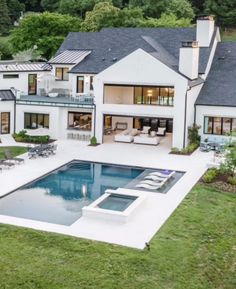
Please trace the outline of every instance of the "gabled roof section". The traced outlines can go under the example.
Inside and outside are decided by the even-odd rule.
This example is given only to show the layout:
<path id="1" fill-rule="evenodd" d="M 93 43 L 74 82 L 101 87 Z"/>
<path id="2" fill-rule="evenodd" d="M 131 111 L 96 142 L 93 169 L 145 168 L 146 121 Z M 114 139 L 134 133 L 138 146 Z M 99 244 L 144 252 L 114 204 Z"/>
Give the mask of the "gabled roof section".
<path id="1" fill-rule="evenodd" d="M 15 100 L 15 97 L 12 91 L 10 90 L 0 90 L 0 100 L 3 101 L 11 101 Z"/>
<path id="2" fill-rule="evenodd" d="M 20 63 L 14 62 L 16 63 L 9 62 L 8 64 L 7 62 L 1 63 L 0 61 L 0 72 L 21 72 L 40 71 L 49 71 L 51 70 L 51 66 L 49 64 L 42 62 L 34 63 L 28 62 Z"/>
<path id="3" fill-rule="evenodd" d="M 82 61 L 85 57 L 91 53 L 91 51 L 89 50 L 66 50 L 64 51 L 53 58 L 48 62 L 51 64 L 69 64 L 74 65 L 72 64 L 77 64 Z"/>
<path id="4" fill-rule="evenodd" d="M 181 42 L 186 40 L 191 41 L 196 40 L 196 28 L 105 28 L 98 32 L 73 32 L 69 34 L 61 46 L 57 53 L 57 55 L 67 50 L 89 50 L 92 52 L 82 61 L 73 67 L 70 72 L 75 73 L 89 73 L 97 74 L 128 55 L 140 48 L 152 55 L 156 58 L 176 71 L 178 71 L 179 54 L 179 50 L 181 46 Z M 207 65 L 213 41 L 212 42 L 210 48 L 200 48 L 200 53 L 199 74 L 204 73 Z"/>
<path id="5" fill-rule="evenodd" d="M 211 68 L 210 72 L 196 101 L 196 105 L 225 106 L 236 106 L 236 42 L 223 42 L 218 44 Z"/>

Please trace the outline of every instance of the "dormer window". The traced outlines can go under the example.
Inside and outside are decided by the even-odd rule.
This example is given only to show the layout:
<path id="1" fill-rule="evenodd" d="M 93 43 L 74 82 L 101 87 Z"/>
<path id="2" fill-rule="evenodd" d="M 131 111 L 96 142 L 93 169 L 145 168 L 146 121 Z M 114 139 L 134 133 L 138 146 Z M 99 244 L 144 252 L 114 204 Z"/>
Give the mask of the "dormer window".
<path id="1" fill-rule="evenodd" d="M 62 81 L 68 81 L 69 79 L 69 73 L 68 75 L 69 68 L 62 67 L 58 67 L 57 66 L 55 75 L 57 80 Z"/>

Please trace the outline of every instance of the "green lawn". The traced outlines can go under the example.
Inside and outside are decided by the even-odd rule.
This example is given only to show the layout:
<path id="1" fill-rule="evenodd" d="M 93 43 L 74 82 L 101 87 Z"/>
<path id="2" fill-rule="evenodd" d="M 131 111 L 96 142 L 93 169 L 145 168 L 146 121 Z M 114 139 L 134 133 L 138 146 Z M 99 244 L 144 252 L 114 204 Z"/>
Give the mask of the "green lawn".
<path id="1" fill-rule="evenodd" d="M 158 233 L 151 241 L 151 251 L 143 251 L 112 245 L 73 238 L 61 235 L 47 233 L 4 225 L 0 225 L 0 288 L 19 289 L 37 288 L 48 289 L 135 289 L 224 289 L 236 289 L 236 195 L 218 192 L 202 185 L 197 185 Z"/>
<path id="2" fill-rule="evenodd" d="M 236 41 L 236 28 L 233 29 L 232 27 L 231 29 L 229 29 L 222 31 L 221 32 L 222 41 Z"/>
<path id="3" fill-rule="evenodd" d="M 28 151 L 29 150 L 25 147 L 20 147 L 17 146 L 13 147 L 0 147 L 0 159 L 4 159 L 5 158 L 4 155 L 4 150 L 6 150 L 10 151 L 13 157 L 17 156 L 24 153 Z"/>

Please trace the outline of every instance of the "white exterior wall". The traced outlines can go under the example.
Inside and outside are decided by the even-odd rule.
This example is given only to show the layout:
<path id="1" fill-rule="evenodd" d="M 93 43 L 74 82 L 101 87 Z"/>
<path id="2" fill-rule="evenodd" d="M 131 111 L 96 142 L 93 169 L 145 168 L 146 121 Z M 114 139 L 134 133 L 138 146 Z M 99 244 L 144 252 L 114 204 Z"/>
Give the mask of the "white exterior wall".
<path id="1" fill-rule="evenodd" d="M 108 68 L 99 74 L 94 78 L 94 82 L 96 102 L 97 111 L 96 124 L 96 136 L 99 142 L 102 142 L 103 130 L 103 115 L 108 114 L 134 116 L 161 117 L 173 118 L 173 146 L 181 148 L 183 146 L 184 120 L 184 103 L 187 86 L 187 80 L 183 77 L 141 49 L 139 49 Z M 155 86 L 160 85 L 165 86 L 175 86 L 174 107 L 147 105 L 133 105 L 111 104 L 103 104 L 104 84 L 108 84 L 145 85 Z"/>
<path id="2" fill-rule="evenodd" d="M 17 117 L 16 126 L 16 132 L 18 132 L 23 129 L 24 129 L 24 113 L 30 113 L 49 114 L 49 133 L 51 138 L 58 139 L 66 139 L 69 132 L 79 133 L 84 134 L 88 134 L 92 135 L 93 131 L 71 130 L 67 128 L 68 124 L 68 113 L 69 111 L 74 112 L 92 112 L 92 109 L 75 108 L 53 107 L 49 106 L 29 105 L 20 105 L 18 104 L 16 108 Z M 92 122 L 94 117 L 92 114 Z"/>
<path id="3" fill-rule="evenodd" d="M 202 83 L 201 85 L 195 86 L 188 90 L 187 95 L 187 99 L 186 116 L 186 126 L 185 141 L 186 146 L 188 143 L 188 127 L 192 126 L 195 120 L 194 119 L 194 105 L 196 100 L 203 85 Z"/>
<path id="4" fill-rule="evenodd" d="M 84 93 L 87 94 L 93 93 L 93 90 L 90 90 L 90 76 L 96 76 L 92 74 L 76 74 L 72 73 L 70 74 L 71 84 L 72 94 L 75 95 L 76 95 L 77 91 L 76 92 L 77 88 L 77 77 L 80 76 L 84 76 Z"/>
<path id="5" fill-rule="evenodd" d="M 197 20 L 197 35 L 196 37 L 199 44 L 199 47 L 209 47 L 213 33 L 214 33 L 214 28 L 215 24 L 214 20 Z"/>
<path id="6" fill-rule="evenodd" d="M 14 101 L 0 101 L 0 117 L 1 117 L 1 113 L 4 112 L 9 112 L 10 114 L 10 133 L 12 134 L 14 131 Z M 1 119 L 0 120 L 0 136 L 1 134 Z"/>
<path id="7" fill-rule="evenodd" d="M 199 132 L 201 136 L 208 138 L 209 134 L 204 134 L 204 116 L 224 117 L 236 118 L 236 107 L 210 106 L 196 106 L 196 123 L 201 126 L 201 128 Z"/>
<path id="8" fill-rule="evenodd" d="M 53 77 L 50 81 L 50 90 L 54 89 L 52 88 L 59 89 L 66 89 L 70 91 L 71 94 L 72 92 L 72 76 L 69 72 L 68 74 L 69 80 L 60 80 L 56 79 L 56 68 L 68 68 L 69 70 L 74 66 L 72 65 L 55 65 L 54 63 L 51 73 L 55 78 L 54 80 Z"/>
<path id="9" fill-rule="evenodd" d="M 204 79 L 206 79 L 209 73 L 212 63 L 215 53 L 215 51 L 217 47 L 217 43 L 221 41 L 220 35 L 219 28 L 217 28 L 216 37 L 214 38 L 212 47 L 210 55 L 208 61 L 205 73 L 206 74 L 202 75 L 203 80 Z"/>
<path id="10" fill-rule="evenodd" d="M 37 72 L 32 71 L 30 72 L 8 72 L 0 73 L 0 89 L 7 89 L 14 88 L 19 91 L 21 95 L 28 95 L 28 78 L 29 74 L 37 74 L 37 80 L 38 78 L 37 85 L 37 94 L 39 94 L 40 87 L 41 88 L 45 88 L 46 84 L 40 79 L 43 79 L 44 75 L 48 73 L 43 71 Z M 4 75 L 8 74 L 9 75 L 14 74 L 18 74 L 19 76 L 19 78 L 7 79 L 3 78 L 3 73 Z"/>
<path id="11" fill-rule="evenodd" d="M 191 79 L 195 79 L 198 78 L 198 74 L 199 58 L 199 47 L 182 47 L 180 48 L 179 63 L 179 71 L 186 76 Z"/>

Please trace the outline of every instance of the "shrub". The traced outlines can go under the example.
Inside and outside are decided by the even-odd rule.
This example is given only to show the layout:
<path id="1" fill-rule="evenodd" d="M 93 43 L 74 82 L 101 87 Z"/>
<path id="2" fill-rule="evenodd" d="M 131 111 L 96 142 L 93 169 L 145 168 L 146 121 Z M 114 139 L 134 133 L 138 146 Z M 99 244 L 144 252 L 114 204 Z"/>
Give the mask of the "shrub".
<path id="1" fill-rule="evenodd" d="M 18 142 L 32 143 L 41 144 L 45 144 L 49 142 L 50 137 L 49 135 L 41 136 L 29 136 L 25 130 L 23 130 L 18 133 L 13 134 L 13 138 Z"/>
<path id="2" fill-rule="evenodd" d="M 189 145 L 181 150 L 179 150 L 179 149 L 175 147 L 171 148 L 171 153 L 176 154 L 180 154 L 185 155 L 192 154 L 190 153 L 194 152 L 194 150 L 198 148 L 199 144 L 197 143 L 193 143 Z"/>
<path id="3" fill-rule="evenodd" d="M 172 149 L 171 147 L 171 152 L 174 153 L 179 153 L 180 152 L 178 148 L 174 147 Z"/>
<path id="4" fill-rule="evenodd" d="M 93 136 L 90 140 L 90 145 L 95 146 L 97 145 L 97 140 L 95 136 Z"/>
<path id="5" fill-rule="evenodd" d="M 227 180 L 229 184 L 234 185 L 236 185 L 236 178 L 231 176 L 227 178 L 229 179 Z"/>
<path id="6" fill-rule="evenodd" d="M 198 131 L 200 128 L 200 126 L 198 126 L 195 124 L 192 125 L 192 126 L 188 128 L 188 137 L 190 146 L 192 144 L 198 144 L 199 146 L 200 141 L 200 137 L 198 133 Z"/>
<path id="7" fill-rule="evenodd" d="M 210 169 L 206 172 L 202 178 L 205 183 L 212 183 L 216 178 L 219 174 L 219 170 L 214 168 Z"/>

